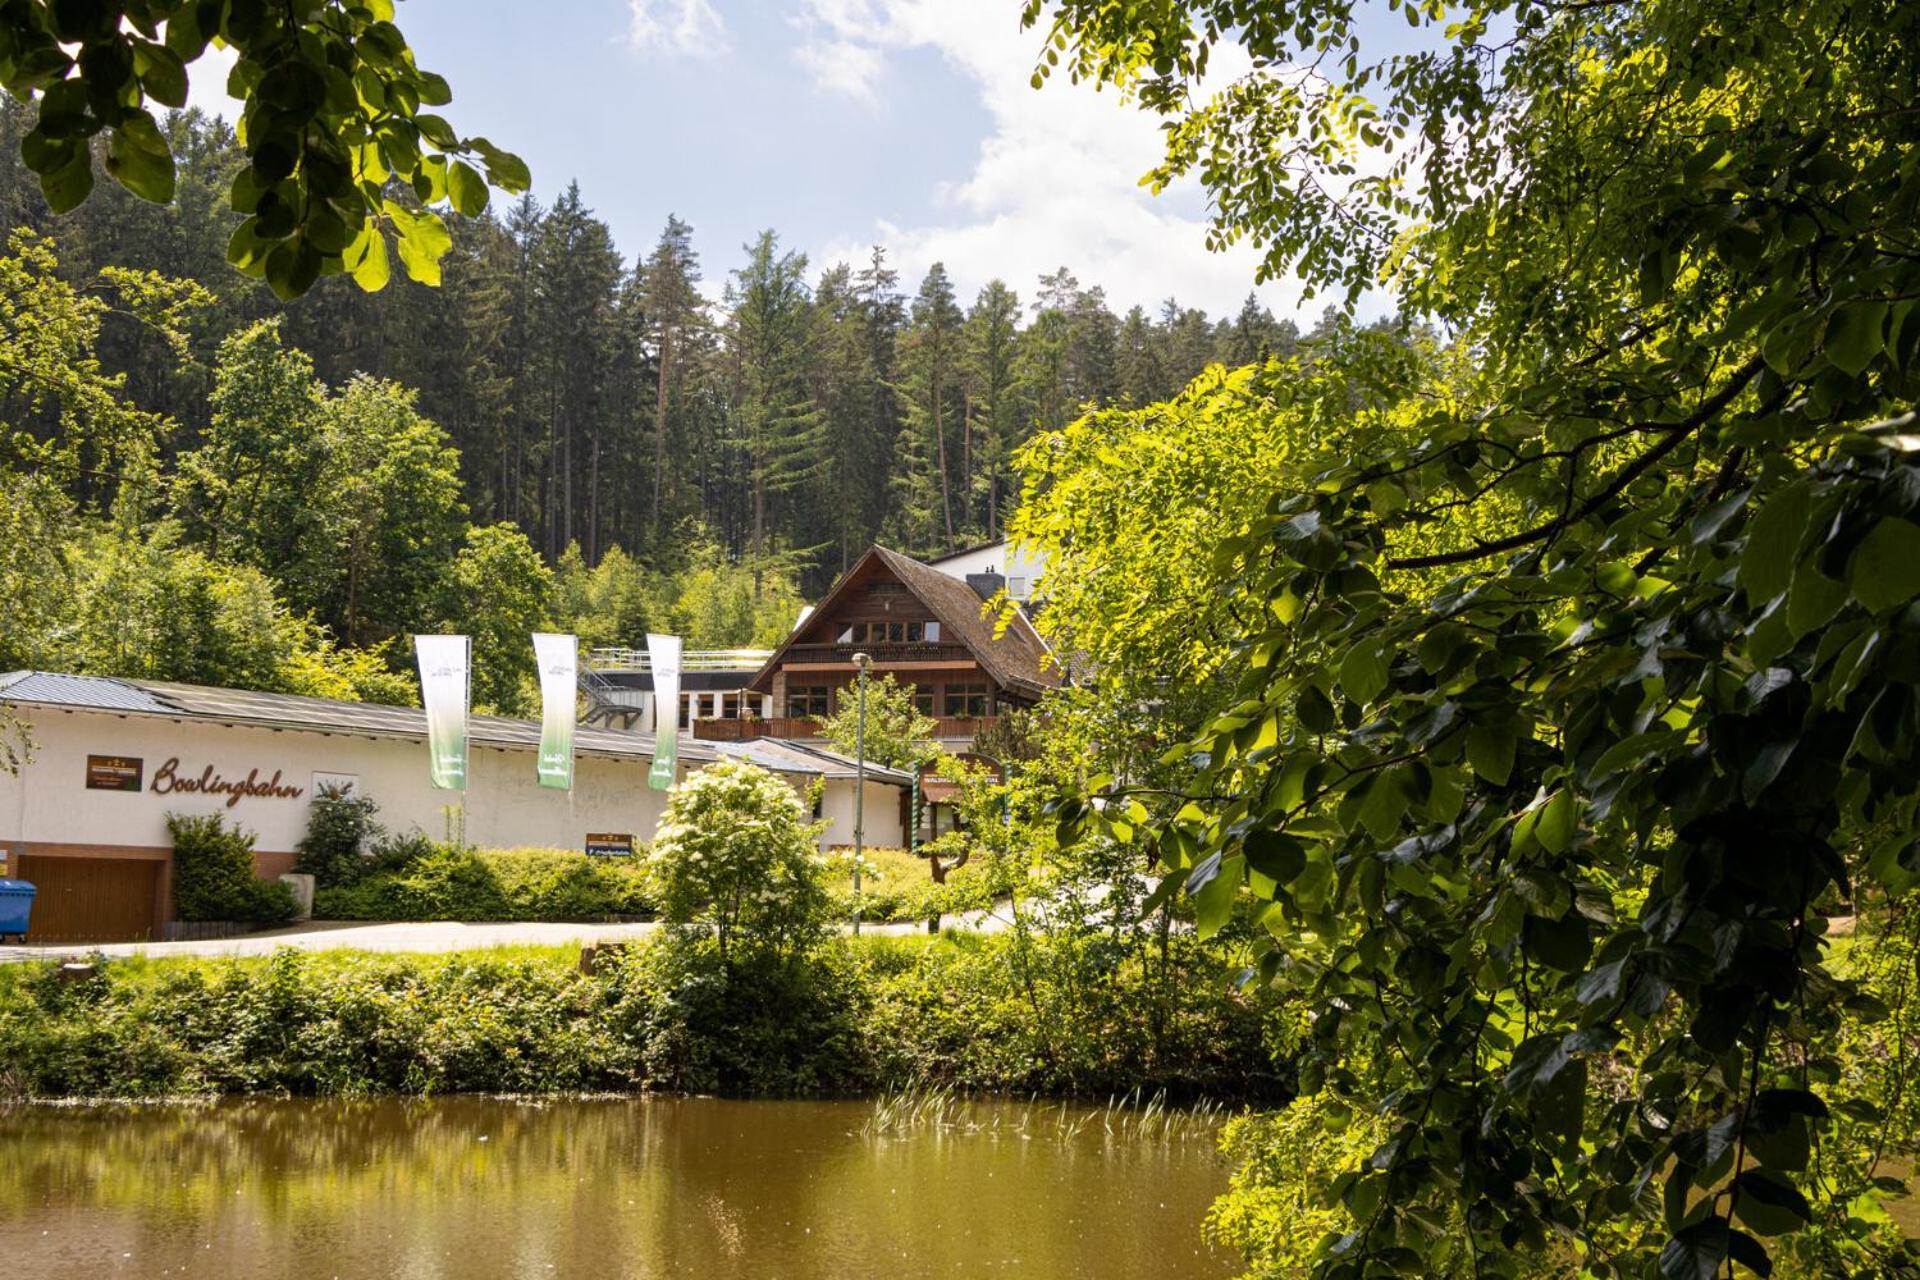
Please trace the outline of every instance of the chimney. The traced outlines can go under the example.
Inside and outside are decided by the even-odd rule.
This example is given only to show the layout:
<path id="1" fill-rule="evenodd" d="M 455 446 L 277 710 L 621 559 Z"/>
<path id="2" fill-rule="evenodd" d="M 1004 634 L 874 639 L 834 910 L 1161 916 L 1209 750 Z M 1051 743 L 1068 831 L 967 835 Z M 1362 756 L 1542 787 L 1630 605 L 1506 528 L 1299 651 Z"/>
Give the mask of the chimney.
<path id="1" fill-rule="evenodd" d="M 1005 577 L 998 573 L 990 573 L 969 574 L 965 575 L 965 581 L 983 601 L 990 599 L 1005 588 Z"/>

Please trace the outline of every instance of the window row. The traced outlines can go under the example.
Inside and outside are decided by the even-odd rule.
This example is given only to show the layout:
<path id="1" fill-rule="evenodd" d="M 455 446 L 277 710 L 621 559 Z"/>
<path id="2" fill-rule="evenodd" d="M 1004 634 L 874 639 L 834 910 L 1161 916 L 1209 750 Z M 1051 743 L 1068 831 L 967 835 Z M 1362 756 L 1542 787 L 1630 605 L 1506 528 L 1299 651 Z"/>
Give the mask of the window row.
<path id="1" fill-rule="evenodd" d="M 922 715 L 950 718 L 978 718 L 994 714 L 991 686 L 984 682 L 950 683 L 942 687 L 916 686 L 914 696 L 915 706 Z M 786 714 L 789 718 L 818 718 L 830 715 L 831 695 L 828 685 L 788 686 Z M 850 687 L 842 691 L 841 706 L 848 706 L 855 695 Z"/>
<path id="2" fill-rule="evenodd" d="M 940 638 L 940 625 L 938 621 L 918 622 L 855 622 L 842 626 L 836 643 L 844 644 L 937 642 Z"/>

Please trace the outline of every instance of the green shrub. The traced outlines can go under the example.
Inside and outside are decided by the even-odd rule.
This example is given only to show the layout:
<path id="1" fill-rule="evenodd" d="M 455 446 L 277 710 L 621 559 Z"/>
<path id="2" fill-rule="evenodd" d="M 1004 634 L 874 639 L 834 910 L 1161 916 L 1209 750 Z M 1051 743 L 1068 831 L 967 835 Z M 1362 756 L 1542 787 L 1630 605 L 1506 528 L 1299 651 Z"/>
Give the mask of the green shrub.
<path id="1" fill-rule="evenodd" d="M 181 920 L 274 923 L 290 919 L 296 910 L 292 894 L 287 886 L 254 876 L 253 835 L 235 826 L 230 828 L 220 815 L 168 814 L 166 823 L 173 846 L 173 890 L 176 910 Z"/>
<path id="2" fill-rule="evenodd" d="M 500 921 L 509 920 L 589 920 L 649 913 L 645 873 L 636 858 L 591 858 L 575 850 L 547 849 L 482 850 L 446 846 L 418 837 L 383 844 L 368 861 L 369 869 L 356 882 L 323 888 L 316 892 L 315 915 L 327 919 Z"/>
<path id="3" fill-rule="evenodd" d="M 824 929 L 828 904 L 816 842 L 825 824 L 809 823 L 794 789 L 772 773 L 745 762 L 722 761 L 698 771 L 672 792 L 645 865 L 664 919 L 712 936 L 723 964 L 741 953 L 763 950 L 790 957 L 802 956 Z"/>
<path id="4" fill-rule="evenodd" d="M 1271 991 L 1236 992 L 1225 960 L 1176 945 L 1179 982 L 1167 982 L 1133 956 L 1104 971 L 1109 954 L 1007 935 L 829 939 L 801 965 L 762 949 L 721 961 L 712 939 L 636 945 L 592 975 L 581 973 L 575 948 L 443 955 L 281 952 L 272 957 L 100 960 L 94 976 L 71 980 L 49 964 L 0 965 L 0 1097 L 123 1096 L 254 1093 L 333 1094 L 682 1089 L 750 1095 L 839 1095 L 918 1083 L 978 1091 L 1072 1093 L 1099 1099 L 1137 1089 L 1232 1099 L 1286 1098 L 1291 1077 Z"/>
<path id="5" fill-rule="evenodd" d="M 756 1096 L 845 1094 L 871 1088 L 878 1082 L 877 1066 L 863 1021 L 870 999 L 867 976 L 846 946 L 830 945 L 814 951 L 803 964 L 761 947 L 723 958 L 713 938 L 695 938 L 630 949 L 611 977 L 610 1019 L 638 1047 L 646 1078 L 656 1086 L 690 1092 Z"/>
<path id="6" fill-rule="evenodd" d="M 971 862 L 948 873 L 945 883 L 934 883 L 927 858 L 906 849 L 885 847 L 864 849 L 859 903 L 863 920 L 875 923 L 917 923 L 931 918 L 983 909 L 992 905 L 991 887 L 980 862 Z M 838 921 L 851 919 L 856 901 L 852 886 L 853 850 L 839 847 L 826 856 L 826 872 L 831 916 Z"/>
<path id="7" fill-rule="evenodd" d="M 1216 1200 L 1207 1217 L 1210 1236 L 1240 1252 L 1251 1268 L 1250 1275 L 1265 1280 L 1305 1280 L 1321 1241 L 1329 1234 L 1355 1229 L 1355 1223 L 1343 1204 L 1329 1194 L 1337 1178 L 1363 1163 L 1387 1136 L 1388 1126 L 1375 1116 L 1354 1113 L 1348 1105 L 1325 1093 L 1300 1097 L 1278 1113 L 1241 1116 L 1229 1121 L 1221 1134 L 1221 1151 L 1232 1168 L 1230 1190 Z"/>
<path id="8" fill-rule="evenodd" d="M 314 875 L 317 888 L 352 883 L 367 870 L 366 851 L 381 838 L 381 829 L 374 819 L 378 807 L 371 797 L 329 786 L 320 788 L 312 804 L 307 832 L 297 847 L 296 872 Z"/>
<path id="9" fill-rule="evenodd" d="M 494 870 L 517 920 L 577 920 L 651 914 L 652 906 L 647 893 L 647 878 L 639 857 L 589 857 L 576 850 L 527 848 L 487 851 L 481 855 Z"/>

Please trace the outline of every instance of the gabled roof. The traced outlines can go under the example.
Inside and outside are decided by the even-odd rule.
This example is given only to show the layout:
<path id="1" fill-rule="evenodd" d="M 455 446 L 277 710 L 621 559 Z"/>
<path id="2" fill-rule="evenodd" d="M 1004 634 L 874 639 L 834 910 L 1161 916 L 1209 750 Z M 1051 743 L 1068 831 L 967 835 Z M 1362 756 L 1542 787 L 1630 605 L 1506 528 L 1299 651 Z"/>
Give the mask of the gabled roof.
<path id="1" fill-rule="evenodd" d="M 0 674 L 0 703 L 163 716 L 174 719 L 279 729 L 422 740 L 427 736 L 425 712 L 417 708 L 166 682 L 27 671 Z M 469 717 L 469 740 L 475 745 L 511 750 L 538 751 L 542 727 L 539 721 L 477 715 Z M 616 758 L 651 758 L 654 748 L 654 734 L 580 726 L 575 729 L 575 753 Z M 681 737 L 679 755 L 693 764 L 717 759 L 709 745 Z"/>
<path id="2" fill-rule="evenodd" d="M 816 618 L 828 616 L 869 564 L 878 563 L 927 607 L 942 626 L 942 633 L 964 644 L 976 661 L 1001 686 L 1033 698 L 1061 683 L 1061 676 L 1044 642 L 1024 614 L 1016 610 L 1004 630 L 997 634 L 996 618 L 983 615 L 983 601 L 969 584 L 905 555 L 876 545 L 844 572 L 810 616 Z M 796 628 L 747 687 L 762 693 L 804 628 Z"/>
<path id="3" fill-rule="evenodd" d="M 956 549 L 922 562 L 930 566 L 936 566 L 961 557 L 972 555 L 997 547 L 1004 547 L 1008 544 L 1005 537 L 978 543 Z"/>

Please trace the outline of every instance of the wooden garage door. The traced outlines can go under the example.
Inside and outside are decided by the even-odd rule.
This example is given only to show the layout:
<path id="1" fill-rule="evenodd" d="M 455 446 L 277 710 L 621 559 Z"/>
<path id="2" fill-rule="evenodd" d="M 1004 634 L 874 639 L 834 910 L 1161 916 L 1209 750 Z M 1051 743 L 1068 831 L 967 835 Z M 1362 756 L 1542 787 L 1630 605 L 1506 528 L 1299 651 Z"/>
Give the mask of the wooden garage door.
<path id="1" fill-rule="evenodd" d="M 34 884 L 38 891 L 31 911 L 29 941 L 39 943 L 137 941 L 151 938 L 157 881 L 161 865 L 158 861 L 27 855 L 19 859 L 18 877 Z"/>

